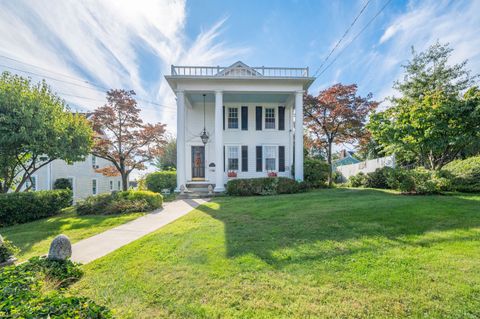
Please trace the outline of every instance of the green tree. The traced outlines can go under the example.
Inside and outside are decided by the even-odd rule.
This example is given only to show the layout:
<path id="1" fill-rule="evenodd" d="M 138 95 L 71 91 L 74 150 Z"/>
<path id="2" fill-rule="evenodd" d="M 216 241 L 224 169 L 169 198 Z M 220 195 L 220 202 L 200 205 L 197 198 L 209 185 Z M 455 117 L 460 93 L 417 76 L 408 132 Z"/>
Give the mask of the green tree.
<path id="1" fill-rule="evenodd" d="M 91 149 L 93 130 L 84 116 L 72 113 L 68 108 L 63 100 L 53 93 L 45 81 L 38 83 L 32 83 L 30 79 L 4 72 L 0 78 L 0 192 L 6 192 L 10 190 L 19 191 L 37 170 L 56 159 L 61 159 L 70 163 L 76 161 L 83 160 Z"/>
<path id="2" fill-rule="evenodd" d="M 446 45 L 435 43 L 427 51 L 420 53 L 413 51 L 413 58 L 404 66 L 405 74 L 403 81 L 397 81 L 394 85 L 401 95 L 390 99 L 392 106 L 385 111 L 374 114 L 371 118 L 368 127 L 375 141 L 379 143 L 385 152 L 390 154 L 395 153 L 398 159 L 408 162 L 412 162 L 430 169 L 438 170 L 461 154 L 465 150 L 478 140 L 480 128 L 480 94 L 478 88 L 474 86 L 469 88 L 475 82 L 476 76 L 471 76 L 466 67 L 466 61 L 459 64 L 449 65 L 448 60 L 453 50 Z"/>
<path id="3" fill-rule="evenodd" d="M 153 164 L 160 170 L 171 170 L 176 168 L 177 150 L 177 145 L 175 137 L 166 137 L 166 143 L 162 146 L 162 150 L 160 155 L 156 157 Z"/>

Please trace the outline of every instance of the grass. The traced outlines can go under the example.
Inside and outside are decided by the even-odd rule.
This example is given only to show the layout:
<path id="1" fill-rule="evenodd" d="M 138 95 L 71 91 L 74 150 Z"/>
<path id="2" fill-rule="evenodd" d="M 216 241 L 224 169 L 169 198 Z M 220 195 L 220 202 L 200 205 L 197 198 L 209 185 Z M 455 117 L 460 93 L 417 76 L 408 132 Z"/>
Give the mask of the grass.
<path id="1" fill-rule="evenodd" d="M 120 318 L 355 318 L 382 317 L 479 318 L 480 311 L 480 195 L 420 196 L 407 196 L 375 190 L 333 189 L 302 194 L 266 197 L 234 198 L 218 198 L 163 228 L 96 261 L 84 266 L 85 276 L 70 292 L 85 295 L 112 308 Z"/>
<path id="2" fill-rule="evenodd" d="M 96 215 L 78 216 L 70 208 L 60 215 L 32 222 L 6 227 L 0 228 L 0 234 L 13 242 L 22 251 L 16 257 L 21 261 L 26 260 L 34 256 L 38 256 L 47 253 L 51 242 L 56 235 L 63 234 L 67 235 L 73 243 L 85 238 L 89 237 L 137 218 L 143 213 L 136 213 L 120 215 Z"/>

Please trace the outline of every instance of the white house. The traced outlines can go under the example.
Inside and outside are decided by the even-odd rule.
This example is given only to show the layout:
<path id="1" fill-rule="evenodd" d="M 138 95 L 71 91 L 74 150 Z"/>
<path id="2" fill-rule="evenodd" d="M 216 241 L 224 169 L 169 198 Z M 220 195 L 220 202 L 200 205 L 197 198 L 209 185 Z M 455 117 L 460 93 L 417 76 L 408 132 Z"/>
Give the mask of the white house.
<path id="1" fill-rule="evenodd" d="M 229 178 L 245 178 L 266 177 L 269 172 L 278 175 L 303 180 L 303 94 L 314 81 L 306 68 L 250 67 L 240 61 L 228 67 L 213 66 L 172 66 L 170 75 L 164 76 L 177 97 L 177 190 L 195 184 L 212 184 L 216 192 L 222 192 Z"/>
<path id="2" fill-rule="evenodd" d="M 96 169 L 112 165 L 106 160 L 90 154 L 84 161 L 79 162 L 75 162 L 71 165 L 62 160 L 55 160 L 36 171 L 32 176 L 33 184 L 31 190 L 52 190 L 56 180 L 60 178 L 67 178 L 71 181 L 74 200 L 83 199 L 89 196 L 114 191 L 121 190 L 121 176 L 108 177 L 96 172 Z M 31 186 L 28 181 L 26 187 Z"/>

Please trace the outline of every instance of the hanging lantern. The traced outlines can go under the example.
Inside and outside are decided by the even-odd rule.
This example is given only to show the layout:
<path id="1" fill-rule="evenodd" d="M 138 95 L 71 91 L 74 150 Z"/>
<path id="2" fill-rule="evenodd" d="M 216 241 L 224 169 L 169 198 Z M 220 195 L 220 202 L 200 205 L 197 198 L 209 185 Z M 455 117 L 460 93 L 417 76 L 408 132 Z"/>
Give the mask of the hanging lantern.
<path id="1" fill-rule="evenodd" d="M 203 104 L 204 110 L 203 108 L 204 114 L 204 127 L 200 135 L 200 137 L 204 145 L 206 145 L 208 143 L 209 139 L 209 134 L 206 130 L 205 119 L 206 114 L 205 107 L 205 102 L 206 94 L 203 94 Z"/>

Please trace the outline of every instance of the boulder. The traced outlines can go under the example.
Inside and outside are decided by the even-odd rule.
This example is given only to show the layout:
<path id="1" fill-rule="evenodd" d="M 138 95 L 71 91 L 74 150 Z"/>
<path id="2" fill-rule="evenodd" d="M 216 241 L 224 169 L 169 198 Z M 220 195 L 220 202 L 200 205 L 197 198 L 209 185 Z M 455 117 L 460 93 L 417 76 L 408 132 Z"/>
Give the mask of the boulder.
<path id="1" fill-rule="evenodd" d="M 47 258 L 53 260 L 66 260 L 70 258 L 72 254 L 72 249 L 70 239 L 65 235 L 62 234 L 55 237 L 50 246 L 49 252 Z"/>

